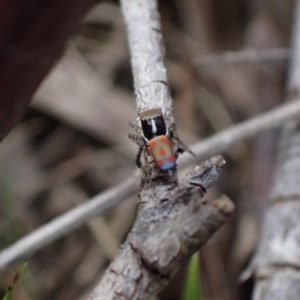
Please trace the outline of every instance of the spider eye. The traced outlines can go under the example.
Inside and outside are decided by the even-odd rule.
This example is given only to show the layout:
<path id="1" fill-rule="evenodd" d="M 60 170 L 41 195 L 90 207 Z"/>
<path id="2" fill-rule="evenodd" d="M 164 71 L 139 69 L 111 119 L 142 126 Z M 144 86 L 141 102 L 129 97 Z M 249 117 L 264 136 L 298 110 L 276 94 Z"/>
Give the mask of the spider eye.
<path id="1" fill-rule="evenodd" d="M 145 120 L 141 120 L 142 129 L 144 137 L 148 140 L 149 140 L 153 139 L 155 135 L 154 135 L 152 126 L 152 122 L 151 119 L 143 119 Z"/>
<path id="2" fill-rule="evenodd" d="M 158 136 L 162 135 L 166 135 L 167 134 L 167 130 L 165 122 L 163 117 L 162 116 L 158 116 L 152 119 L 154 120 L 157 130 L 156 135 Z"/>

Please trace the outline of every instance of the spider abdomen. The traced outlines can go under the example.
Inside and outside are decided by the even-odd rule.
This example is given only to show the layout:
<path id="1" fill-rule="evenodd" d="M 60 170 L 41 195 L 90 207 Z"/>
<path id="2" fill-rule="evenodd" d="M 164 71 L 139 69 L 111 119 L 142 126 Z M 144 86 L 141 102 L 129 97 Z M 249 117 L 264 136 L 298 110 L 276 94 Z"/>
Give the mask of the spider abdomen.
<path id="1" fill-rule="evenodd" d="M 162 171 L 166 171 L 176 167 L 176 157 L 173 151 L 172 143 L 170 141 L 165 135 L 162 135 L 155 137 L 149 141 L 148 145 L 149 151 L 153 158 L 155 163 L 160 170 Z"/>

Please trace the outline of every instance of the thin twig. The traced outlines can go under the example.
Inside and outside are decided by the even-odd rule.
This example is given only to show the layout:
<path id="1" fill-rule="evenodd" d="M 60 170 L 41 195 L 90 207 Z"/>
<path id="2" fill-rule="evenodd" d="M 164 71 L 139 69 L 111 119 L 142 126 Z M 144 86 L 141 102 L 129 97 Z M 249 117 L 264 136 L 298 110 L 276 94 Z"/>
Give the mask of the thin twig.
<path id="1" fill-rule="evenodd" d="M 27 256 L 40 249 L 55 240 L 71 232 L 94 217 L 101 214 L 120 203 L 126 198 L 132 195 L 138 190 L 137 178 L 133 176 L 121 184 L 108 190 L 105 192 L 92 198 L 88 202 L 73 209 L 36 230 L 21 239 L 9 247 L 0 252 L 0 269 L 20 257 Z"/>
<path id="2" fill-rule="evenodd" d="M 241 142 L 254 137 L 258 134 L 269 130 L 281 127 L 285 120 L 286 121 L 295 118 L 300 117 L 300 98 L 295 97 L 295 101 L 277 107 L 263 114 L 239 123 L 212 136 L 201 141 L 191 145 L 191 150 L 195 152 L 199 160 L 206 159 L 211 156 L 220 153 L 222 153 L 234 145 Z M 182 158 L 182 162 L 185 166 L 193 160 L 187 156 Z"/>
<path id="3" fill-rule="evenodd" d="M 295 4 L 294 24 L 293 28 L 293 32 L 291 50 L 291 59 L 289 63 L 289 74 L 287 86 L 289 93 L 292 94 L 295 92 L 299 93 L 300 89 L 300 1 L 298 0 Z"/>
<path id="4" fill-rule="evenodd" d="M 220 54 L 215 54 L 205 55 L 199 56 L 193 59 L 193 63 L 198 67 L 203 67 L 217 65 L 221 63 L 233 64 L 250 63 L 265 63 L 281 61 L 287 61 L 289 54 L 289 49 L 285 48 L 277 48 L 273 49 L 263 49 L 259 50 L 251 49 L 233 52 L 224 52 Z"/>

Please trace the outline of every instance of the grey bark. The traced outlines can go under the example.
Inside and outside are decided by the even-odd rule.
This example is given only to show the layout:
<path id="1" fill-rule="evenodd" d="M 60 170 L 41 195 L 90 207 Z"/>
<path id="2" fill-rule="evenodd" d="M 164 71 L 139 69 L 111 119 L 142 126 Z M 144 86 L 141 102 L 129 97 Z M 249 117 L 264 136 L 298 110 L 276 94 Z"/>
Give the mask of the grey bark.
<path id="1" fill-rule="evenodd" d="M 136 100 L 137 112 L 156 107 L 160 107 L 164 116 L 171 114 L 172 102 L 167 82 L 167 78 L 166 69 L 163 62 L 165 51 L 162 38 L 160 21 L 157 6 L 156 0 L 122 0 L 121 2 L 123 15 L 126 23 L 131 57 L 131 62 L 134 81 L 135 94 Z"/>
<path id="2" fill-rule="evenodd" d="M 300 200 L 300 128 L 298 119 L 286 123 L 283 129 L 279 145 L 279 149 L 273 187 L 270 193 L 270 198 L 269 207 L 265 217 L 260 244 L 250 266 L 242 276 L 244 280 L 252 274 L 254 274 L 256 282 L 253 297 L 256 300 L 281 300 L 285 299 L 292 300 L 300 299 Z M 300 89 L 300 1 L 297 1 L 295 13 L 295 20 L 288 85 L 289 98 L 293 98 L 298 97 Z"/>
<path id="3" fill-rule="evenodd" d="M 172 278 L 181 263 L 204 244 L 233 214 L 234 204 L 226 197 L 220 198 L 214 201 L 208 201 L 203 198 L 207 189 L 215 182 L 224 163 L 224 159 L 220 156 L 216 156 L 198 166 L 193 172 L 188 173 L 182 182 L 175 189 L 172 184 L 148 185 L 141 188 L 138 200 L 139 205 L 137 217 L 133 227 L 126 241 L 120 250 L 118 255 L 105 272 L 101 281 L 89 298 L 95 300 L 149 299 L 167 284 Z"/>

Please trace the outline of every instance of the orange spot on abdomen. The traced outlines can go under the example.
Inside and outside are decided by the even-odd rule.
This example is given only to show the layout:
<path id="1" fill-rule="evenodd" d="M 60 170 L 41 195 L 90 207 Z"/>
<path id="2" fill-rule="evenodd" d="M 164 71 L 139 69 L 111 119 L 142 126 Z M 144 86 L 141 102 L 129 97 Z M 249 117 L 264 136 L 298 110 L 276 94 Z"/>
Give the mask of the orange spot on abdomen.
<path id="1" fill-rule="evenodd" d="M 166 151 L 164 149 L 160 149 L 159 152 L 159 154 L 164 155 L 166 154 Z"/>
<path id="2" fill-rule="evenodd" d="M 151 147 L 155 147 L 157 144 L 155 140 L 151 140 L 149 143 L 150 148 Z"/>

